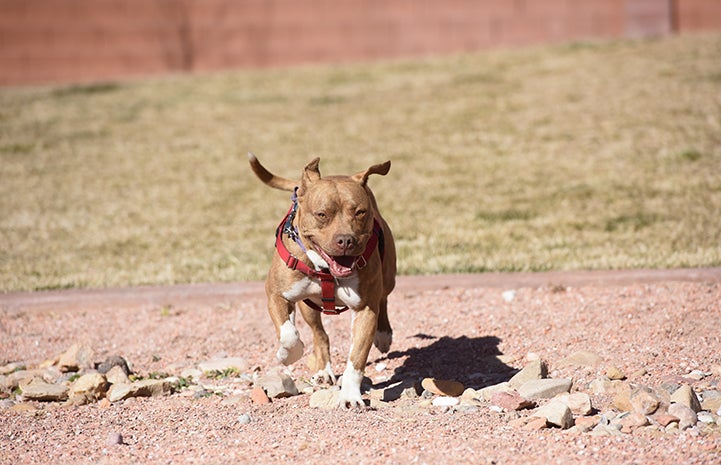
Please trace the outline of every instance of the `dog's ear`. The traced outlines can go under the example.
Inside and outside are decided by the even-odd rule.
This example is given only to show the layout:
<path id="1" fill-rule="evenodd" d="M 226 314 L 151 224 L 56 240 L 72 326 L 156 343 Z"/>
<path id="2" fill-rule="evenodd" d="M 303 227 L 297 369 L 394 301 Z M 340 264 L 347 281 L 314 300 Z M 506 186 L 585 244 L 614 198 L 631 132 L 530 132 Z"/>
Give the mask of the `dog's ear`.
<path id="1" fill-rule="evenodd" d="M 364 186 L 367 184 L 368 177 L 373 174 L 385 175 L 389 172 L 391 165 L 391 161 L 389 160 L 384 163 L 380 164 L 373 165 L 364 171 L 354 174 L 351 178 L 360 183 L 360 184 Z"/>
<path id="2" fill-rule="evenodd" d="M 307 186 L 317 181 L 321 178 L 321 174 L 319 168 L 319 164 L 320 158 L 315 158 L 309 163 L 305 166 L 304 171 L 302 176 L 298 194 L 301 195 L 303 194 Z"/>

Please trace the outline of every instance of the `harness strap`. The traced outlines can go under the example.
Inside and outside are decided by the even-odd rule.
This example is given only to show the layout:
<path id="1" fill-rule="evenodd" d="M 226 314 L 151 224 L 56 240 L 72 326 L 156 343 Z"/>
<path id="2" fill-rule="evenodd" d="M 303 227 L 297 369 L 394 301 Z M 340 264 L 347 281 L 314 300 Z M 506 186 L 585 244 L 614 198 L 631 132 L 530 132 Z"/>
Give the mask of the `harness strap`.
<path id="1" fill-rule="evenodd" d="M 294 198 L 294 203 L 277 228 L 275 245 L 279 255 L 289 269 L 299 271 L 308 276 L 320 280 L 322 308 L 309 299 L 303 301 L 310 307 L 325 314 L 336 315 L 348 310 L 348 306 L 340 307 L 335 306 L 335 278 L 331 273 L 316 270 L 290 253 L 282 240 L 283 234 L 287 234 L 298 243 L 305 252 L 305 248 L 296 233 L 291 233 L 288 226 L 292 221 L 292 216 L 296 213 L 297 204 Z M 364 253 L 357 258 L 352 266 L 361 269 L 365 267 L 373 252 L 378 247 L 382 261 L 384 253 L 384 244 L 383 231 L 379 223 L 374 219 L 373 231 L 366 246 Z"/>

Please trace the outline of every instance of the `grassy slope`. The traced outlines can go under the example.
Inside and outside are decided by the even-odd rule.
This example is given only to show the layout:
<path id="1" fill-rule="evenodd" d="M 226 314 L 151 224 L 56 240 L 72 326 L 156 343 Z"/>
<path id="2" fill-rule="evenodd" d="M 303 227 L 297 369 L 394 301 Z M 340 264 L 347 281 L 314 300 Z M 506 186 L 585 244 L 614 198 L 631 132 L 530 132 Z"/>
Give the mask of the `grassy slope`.
<path id="1" fill-rule="evenodd" d="M 272 252 L 272 232 L 290 203 L 285 193 L 269 190 L 250 174 L 244 153 L 251 149 L 274 171 L 293 178 L 313 156 L 320 156 L 324 174 L 353 172 L 386 159 L 394 161 L 390 175 L 371 179 L 382 209 L 396 233 L 402 274 L 502 270 L 709 266 L 721 264 L 721 35 L 703 35 L 648 41 L 588 43 L 385 63 L 240 72 L 85 86 L 0 90 L 0 290 L 262 279 Z"/>

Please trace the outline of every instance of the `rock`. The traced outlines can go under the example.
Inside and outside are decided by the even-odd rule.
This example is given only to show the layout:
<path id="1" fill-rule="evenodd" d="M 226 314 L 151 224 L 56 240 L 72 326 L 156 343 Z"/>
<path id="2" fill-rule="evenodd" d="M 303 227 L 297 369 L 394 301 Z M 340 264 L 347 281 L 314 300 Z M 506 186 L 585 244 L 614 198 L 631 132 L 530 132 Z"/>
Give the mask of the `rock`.
<path id="1" fill-rule="evenodd" d="M 130 375 L 131 371 L 129 366 L 126 360 L 122 357 L 118 355 L 110 356 L 96 366 L 97 371 L 102 374 L 106 374 L 112 370 L 113 368 L 118 367 L 124 373 L 126 377 Z"/>
<path id="2" fill-rule="evenodd" d="M 527 421 L 522 428 L 525 431 L 537 431 L 543 429 L 548 428 L 548 423 L 545 417 L 534 417 Z"/>
<path id="3" fill-rule="evenodd" d="M 675 422 L 679 423 L 679 418 L 673 415 L 666 413 L 656 413 L 652 418 L 660 425 L 665 428 L 671 423 Z"/>
<path id="4" fill-rule="evenodd" d="M 238 357 L 231 357 L 227 358 L 223 358 L 215 359 L 199 363 L 197 368 L 204 373 L 211 372 L 224 372 L 230 370 L 237 370 L 239 373 L 248 370 L 248 364 L 245 359 Z"/>
<path id="5" fill-rule="evenodd" d="M 540 379 L 538 380 L 532 380 L 525 383 L 517 389 L 519 394 L 525 398 L 530 400 L 541 399 L 549 399 L 554 397 L 559 394 L 569 391 L 572 385 L 572 381 L 569 379 Z"/>
<path id="6" fill-rule="evenodd" d="M 647 426 L 649 422 L 648 418 L 644 415 L 640 413 L 636 412 L 632 412 L 619 418 L 618 423 L 621 427 L 621 431 L 625 433 L 630 433 L 634 430 L 640 427 Z"/>
<path id="7" fill-rule="evenodd" d="M 498 384 L 485 387 L 477 391 L 476 392 L 479 397 L 489 402 L 495 392 L 510 392 L 514 390 L 508 382 L 503 382 Z"/>
<path id="8" fill-rule="evenodd" d="M 559 363 L 559 367 L 577 366 L 594 367 L 598 366 L 602 362 L 602 358 L 597 354 L 592 352 L 586 351 L 578 351 L 563 359 Z"/>
<path id="9" fill-rule="evenodd" d="M 703 398 L 703 402 L 701 404 L 703 410 L 705 410 L 716 413 L 721 409 L 721 391 L 713 390 L 715 391 L 708 391 L 704 392 Z"/>
<path id="10" fill-rule="evenodd" d="M 310 397 L 310 408 L 317 408 L 325 410 L 330 410 L 338 408 L 340 391 L 337 389 L 325 389 L 314 392 Z"/>
<path id="11" fill-rule="evenodd" d="M 700 422 L 707 424 L 713 424 L 717 421 L 714 417 L 714 415 L 709 412 L 702 411 L 697 413 L 697 420 Z"/>
<path id="12" fill-rule="evenodd" d="M 536 410 L 532 415 L 534 417 L 544 418 L 549 424 L 565 429 L 572 427 L 574 423 L 572 414 L 567 405 L 560 401 L 556 400 L 552 400 L 552 401 Z"/>
<path id="13" fill-rule="evenodd" d="M 633 411 L 645 415 L 651 415 L 657 410 L 661 403 L 660 399 L 649 389 L 643 388 L 638 388 L 630 394 L 630 403 Z"/>
<path id="14" fill-rule="evenodd" d="M 249 424 L 251 421 L 251 417 L 247 414 L 241 414 L 238 419 L 238 423 L 242 425 Z"/>
<path id="15" fill-rule="evenodd" d="M 105 376 L 99 373 L 89 373 L 84 375 L 83 375 L 72 384 L 69 391 L 69 395 L 71 398 L 79 395 L 85 395 L 91 399 L 98 400 L 102 398 L 107 391 L 108 383 Z"/>
<path id="16" fill-rule="evenodd" d="M 445 396 L 440 396 L 432 399 L 432 405 L 438 407 L 452 407 L 458 405 L 460 401 L 457 397 Z"/>
<path id="17" fill-rule="evenodd" d="M 649 373 L 647 371 L 645 368 L 641 368 L 631 373 L 630 378 L 632 379 L 636 379 L 641 378 Z"/>
<path id="18" fill-rule="evenodd" d="M 611 394 L 619 392 L 619 390 L 623 388 L 624 385 L 618 381 L 613 381 L 608 379 L 604 377 L 605 378 L 599 378 L 594 380 L 589 383 L 589 389 L 595 394 Z"/>
<path id="19" fill-rule="evenodd" d="M 502 408 L 507 411 L 517 411 L 533 407 L 534 403 L 524 398 L 516 392 L 496 392 L 491 398 L 491 403 Z"/>
<path id="20" fill-rule="evenodd" d="M 668 409 L 668 414 L 677 417 L 679 420 L 679 429 L 683 430 L 691 427 L 695 425 L 698 421 L 697 414 L 689 407 L 685 405 L 678 403 L 672 403 Z"/>
<path id="21" fill-rule="evenodd" d="M 612 365 L 608 367 L 607 368 L 605 372 L 606 377 L 610 379 L 611 380 L 623 380 L 627 377 L 626 376 L 618 367 Z"/>
<path id="22" fill-rule="evenodd" d="M 21 386 L 29 383 L 35 379 L 42 380 L 51 384 L 56 380 L 48 378 L 46 369 L 32 369 L 30 370 L 22 370 L 14 372 L 6 376 L 4 380 L 3 387 L 9 391 L 11 391 Z"/>
<path id="23" fill-rule="evenodd" d="M 57 365 L 61 372 L 76 372 L 82 369 L 92 368 L 92 362 L 93 352 L 91 348 L 87 346 L 78 344 L 74 344 L 62 354 L 59 357 Z"/>
<path id="24" fill-rule="evenodd" d="M 509 302 L 509 303 L 513 301 L 516 295 L 516 291 L 514 290 L 507 290 L 502 292 L 502 296 L 504 300 L 504 301 Z"/>
<path id="25" fill-rule="evenodd" d="M 588 394 L 580 392 L 576 392 L 571 394 L 567 393 L 562 393 L 554 398 L 568 406 L 573 414 L 583 416 L 590 415 L 593 411 L 590 397 Z"/>
<path id="26" fill-rule="evenodd" d="M 270 373 L 259 378 L 255 381 L 255 385 L 261 387 L 266 393 L 268 397 L 272 399 L 289 397 L 298 395 L 299 392 L 292 378 L 284 373 Z"/>
<path id="27" fill-rule="evenodd" d="M 17 371 L 26 370 L 26 365 L 22 363 L 18 362 L 12 362 L 0 367 L 0 375 L 8 375 Z"/>
<path id="28" fill-rule="evenodd" d="M 32 381 L 21 388 L 23 397 L 29 400 L 42 401 L 64 401 L 68 399 L 68 387 L 61 384 L 50 384 L 38 379 L 33 379 Z"/>
<path id="29" fill-rule="evenodd" d="M 432 378 L 426 378 L 422 380 L 421 385 L 424 389 L 437 395 L 455 397 L 459 396 L 464 392 L 465 388 L 462 383 L 452 380 L 443 380 Z"/>
<path id="30" fill-rule="evenodd" d="M 257 386 L 252 389 L 251 394 L 251 399 L 253 403 L 261 405 L 267 404 L 271 402 L 270 399 L 264 390 L 259 386 Z"/>
<path id="31" fill-rule="evenodd" d="M 670 397 L 671 403 L 678 403 L 684 405 L 688 407 L 695 412 L 698 412 L 702 410 L 702 408 L 697 396 L 693 390 L 690 385 L 681 385 Z"/>
<path id="32" fill-rule="evenodd" d="M 111 385 L 107 393 L 107 397 L 109 401 L 114 402 L 136 397 L 154 397 L 168 395 L 172 392 L 172 384 L 164 380 L 157 380 L 149 379 L 139 381 L 129 384 L 124 383 Z"/>
<path id="33" fill-rule="evenodd" d="M 116 365 L 106 372 L 105 377 L 109 384 L 118 384 L 131 383 L 124 369 L 120 366 Z"/>
<path id="34" fill-rule="evenodd" d="M 548 374 L 548 369 L 546 363 L 539 359 L 530 362 L 520 371 L 513 376 L 508 382 L 510 386 L 516 389 L 528 381 L 546 378 Z"/>
<path id="35" fill-rule="evenodd" d="M 110 447 L 117 445 L 122 445 L 125 443 L 121 434 L 117 432 L 110 432 L 106 440 L 106 445 Z"/>
<path id="36" fill-rule="evenodd" d="M 600 418 L 597 414 L 593 416 L 583 416 L 575 419 L 575 425 L 587 431 L 591 430 L 593 428 L 600 423 Z"/>

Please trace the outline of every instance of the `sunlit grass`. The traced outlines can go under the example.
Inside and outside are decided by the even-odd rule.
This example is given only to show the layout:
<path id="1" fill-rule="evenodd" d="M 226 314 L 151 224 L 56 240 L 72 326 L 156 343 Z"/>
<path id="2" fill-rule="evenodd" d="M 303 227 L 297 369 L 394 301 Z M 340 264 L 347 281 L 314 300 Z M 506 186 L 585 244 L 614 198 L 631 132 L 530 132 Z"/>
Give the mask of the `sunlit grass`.
<path id="1" fill-rule="evenodd" d="M 585 43 L 362 65 L 326 66 L 174 77 L 137 82 L 0 90 L 0 290 L 11 290 L 262 279 L 273 250 L 273 231 L 289 204 L 287 194 L 264 187 L 249 171 L 245 152 L 252 150 L 272 170 L 293 178 L 312 157 L 320 155 L 323 174 L 350 173 L 390 158 L 394 164 L 388 176 L 370 179 L 383 211 L 396 233 L 400 273 L 477 272 L 481 271 L 710 266 L 721 263 L 721 35 L 701 35 L 658 40 Z"/>

